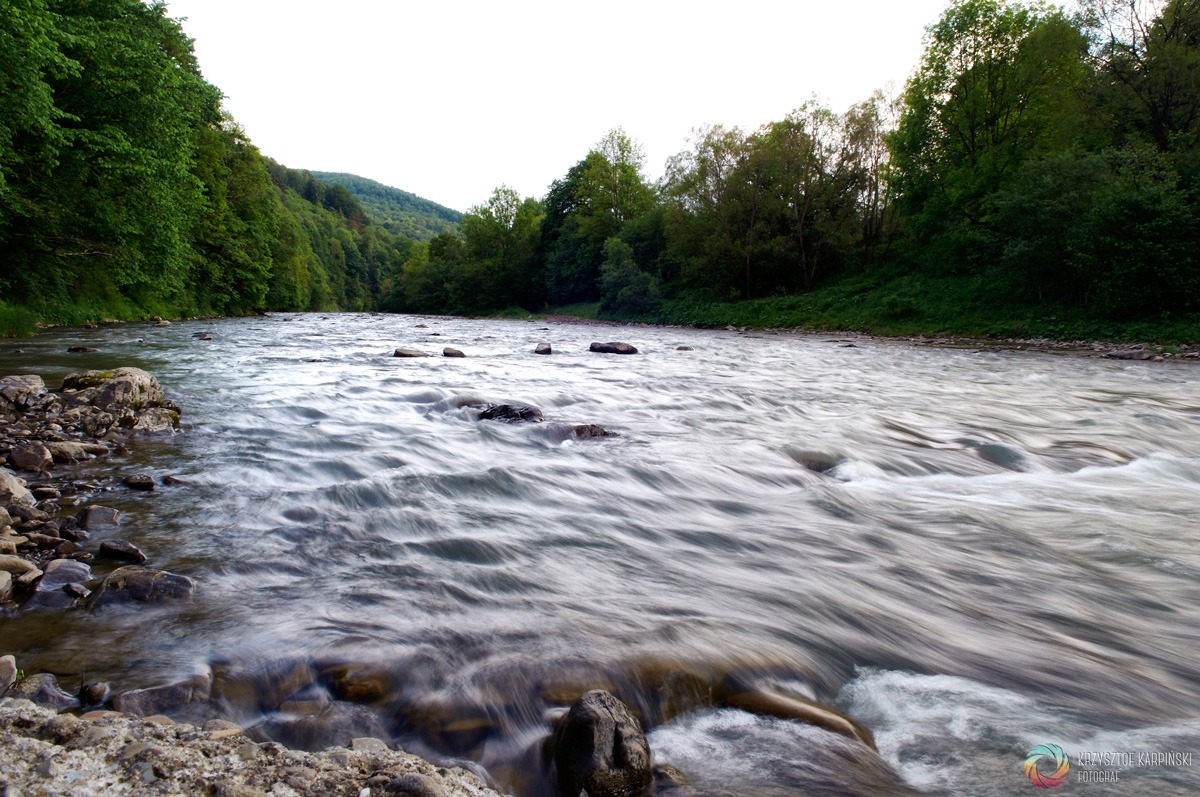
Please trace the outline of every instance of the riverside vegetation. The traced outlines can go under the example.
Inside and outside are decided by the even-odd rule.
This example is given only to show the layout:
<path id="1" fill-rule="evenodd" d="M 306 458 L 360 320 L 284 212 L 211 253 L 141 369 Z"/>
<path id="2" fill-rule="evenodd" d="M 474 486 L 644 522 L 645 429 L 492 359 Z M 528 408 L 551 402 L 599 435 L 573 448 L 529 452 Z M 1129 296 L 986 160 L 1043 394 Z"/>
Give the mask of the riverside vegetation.
<path id="1" fill-rule="evenodd" d="M 351 175 L 298 172 L 265 159 L 220 107 L 220 92 L 202 78 L 189 41 L 161 3 L 103 0 L 80 5 L 41 0 L 10 0 L 0 28 L 9 43 L 0 60 L 0 331 L 27 332 L 38 322 L 67 323 L 158 315 L 235 314 L 264 310 L 363 309 L 462 314 L 525 313 L 580 303 L 604 318 L 690 324 L 829 327 L 897 334 L 926 333 L 1152 340 L 1168 344 L 1199 337 L 1200 6 L 1191 0 L 1081 0 L 1069 10 L 1040 3 L 956 0 L 928 30 L 923 61 L 897 97 L 881 91 L 840 114 L 814 101 L 752 132 L 718 125 L 699 129 L 656 184 L 646 180 L 642 150 L 624 130 L 612 130 L 540 198 L 526 198 L 503 186 L 464 215 Z"/>

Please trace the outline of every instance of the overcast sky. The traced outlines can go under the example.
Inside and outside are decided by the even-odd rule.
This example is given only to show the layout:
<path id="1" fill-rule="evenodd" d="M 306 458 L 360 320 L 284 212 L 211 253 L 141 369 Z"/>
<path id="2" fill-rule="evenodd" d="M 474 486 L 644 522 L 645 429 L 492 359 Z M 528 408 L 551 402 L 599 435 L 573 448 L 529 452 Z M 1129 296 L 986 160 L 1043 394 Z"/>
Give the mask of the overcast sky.
<path id="1" fill-rule="evenodd" d="M 645 147 L 648 177 L 657 179 L 668 156 L 686 148 L 691 129 L 716 122 L 750 129 L 777 119 L 814 96 L 839 112 L 890 83 L 899 89 L 920 61 L 923 31 L 949 4 L 949 0 L 744 0 L 724 2 L 658 0 L 586 2 L 575 0 L 424 0 L 167 0 L 170 16 L 183 17 L 205 77 L 224 92 L 226 106 L 264 153 L 292 168 L 355 173 L 462 210 L 486 200 L 495 186 L 508 184 L 525 196 L 541 196 L 610 129 L 619 125 Z"/>

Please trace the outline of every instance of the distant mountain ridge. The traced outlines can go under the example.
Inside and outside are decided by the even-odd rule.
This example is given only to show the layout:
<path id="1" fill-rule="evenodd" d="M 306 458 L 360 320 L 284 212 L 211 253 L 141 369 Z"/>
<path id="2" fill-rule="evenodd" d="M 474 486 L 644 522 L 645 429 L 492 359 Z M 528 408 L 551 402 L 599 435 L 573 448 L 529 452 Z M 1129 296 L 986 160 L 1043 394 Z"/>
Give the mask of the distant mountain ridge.
<path id="1" fill-rule="evenodd" d="M 439 233 L 451 230 L 462 219 L 462 213 L 403 190 L 388 186 L 373 180 L 350 174 L 312 171 L 312 175 L 326 184 L 343 186 L 358 200 L 372 221 L 390 232 L 416 240 L 429 240 Z"/>

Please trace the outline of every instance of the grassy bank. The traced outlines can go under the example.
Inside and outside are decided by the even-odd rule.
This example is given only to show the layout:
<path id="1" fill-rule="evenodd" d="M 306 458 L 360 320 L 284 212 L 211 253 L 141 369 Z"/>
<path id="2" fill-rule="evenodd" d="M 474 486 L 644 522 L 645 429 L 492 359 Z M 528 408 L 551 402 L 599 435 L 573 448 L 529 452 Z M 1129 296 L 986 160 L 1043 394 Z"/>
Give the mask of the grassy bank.
<path id="1" fill-rule="evenodd" d="M 1079 308 L 1048 306 L 1030 307 L 1005 286 L 988 284 L 970 277 L 913 274 L 891 277 L 879 274 L 848 277 L 806 294 L 722 303 L 700 296 L 683 296 L 661 302 L 655 311 L 617 320 L 703 327 L 795 328 L 826 331 L 841 330 L 888 336 L 949 336 L 1155 343 L 1164 346 L 1200 342 L 1200 317 L 1162 317 L 1132 321 L 1119 321 L 1097 317 Z M 571 308 L 559 308 L 555 312 L 568 315 Z"/>

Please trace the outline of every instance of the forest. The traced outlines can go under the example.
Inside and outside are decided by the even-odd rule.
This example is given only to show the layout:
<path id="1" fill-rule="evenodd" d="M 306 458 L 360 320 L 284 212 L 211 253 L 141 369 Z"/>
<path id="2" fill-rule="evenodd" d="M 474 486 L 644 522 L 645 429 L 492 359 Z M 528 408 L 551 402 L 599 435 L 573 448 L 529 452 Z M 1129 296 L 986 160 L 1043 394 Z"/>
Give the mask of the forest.
<path id="1" fill-rule="evenodd" d="M 396 279 L 385 284 L 384 305 L 394 310 L 463 313 L 595 303 L 602 317 L 676 323 L 827 326 L 875 331 L 1100 336 L 1196 336 L 1200 294 L 1200 141 L 1200 0 L 1087 0 L 1073 12 L 1040 3 L 958 0 L 927 31 L 923 60 L 898 97 L 879 92 L 841 113 L 810 101 L 782 119 L 750 131 L 716 125 L 695 132 L 687 148 L 671 159 L 661 180 L 649 183 L 639 145 L 623 130 L 612 130 L 540 198 L 522 198 L 504 186 L 468 212 L 456 231 L 419 246 Z"/>
<path id="2" fill-rule="evenodd" d="M 161 4 L 122 0 L 9 0 L 0 21 L 0 330 L 31 328 L 34 322 L 318 309 L 363 309 L 452 314 L 534 313 L 559 308 L 616 319 L 707 325 L 733 324 L 849 328 L 871 331 L 1098 337 L 1200 335 L 1200 0 L 1083 0 L 1070 10 L 1042 3 L 957 0 L 927 30 L 923 59 L 902 90 L 880 92 L 841 112 L 813 100 L 753 131 L 718 125 L 697 130 L 657 181 L 648 180 L 643 150 L 625 129 L 612 129 L 540 197 L 523 197 L 504 185 L 463 215 L 359 177 L 289 170 L 262 155 L 222 110 L 220 92 L 202 78 L 187 37 Z"/>
<path id="3" fill-rule="evenodd" d="M 146 4 L 137 0 L 4 0 L 0 21 L 0 295 L 0 332 L 28 332 L 37 322 L 76 323 L 111 318 L 247 313 L 268 310 L 374 309 L 381 283 L 411 257 L 414 241 L 371 222 L 356 198 L 343 186 L 326 184 L 308 173 L 289 169 L 263 156 L 234 121 L 222 112 L 220 90 L 203 80 L 189 40 L 161 3 Z"/>

